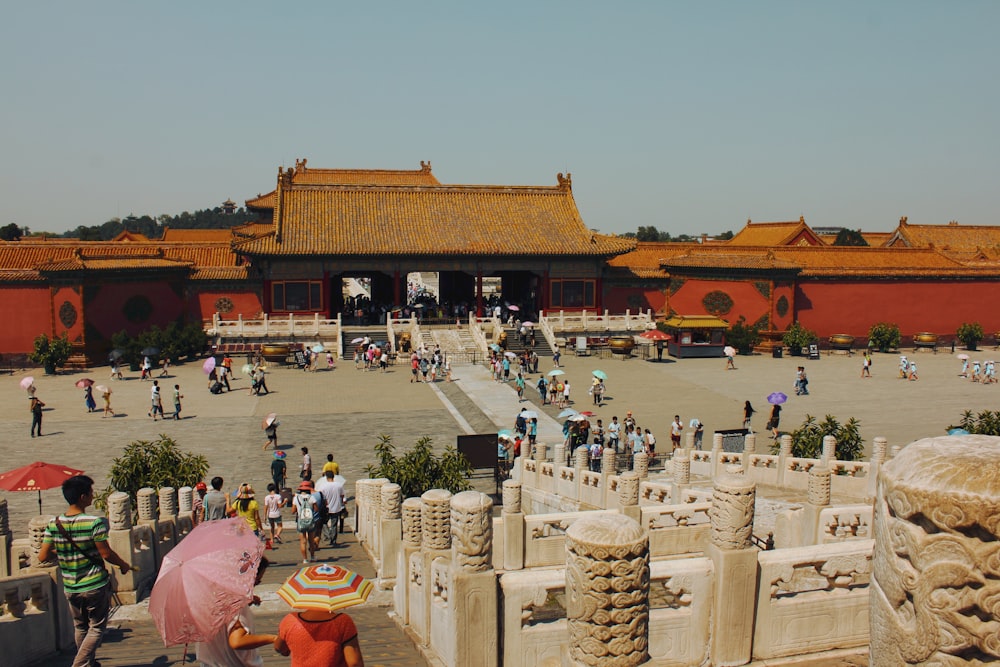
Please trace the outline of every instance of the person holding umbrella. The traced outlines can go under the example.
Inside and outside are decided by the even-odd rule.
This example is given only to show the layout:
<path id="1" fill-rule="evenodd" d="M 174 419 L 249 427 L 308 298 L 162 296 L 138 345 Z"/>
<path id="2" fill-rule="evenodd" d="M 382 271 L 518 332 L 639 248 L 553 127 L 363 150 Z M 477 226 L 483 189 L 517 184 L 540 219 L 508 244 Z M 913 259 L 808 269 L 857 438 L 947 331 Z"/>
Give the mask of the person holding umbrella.
<path id="1" fill-rule="evenodd" d="M 75 630 L 75 641 L 78 648 L 73 665 L 90 665 L 97 664 L 94 658 L 109 620 L 112 595 L 111 579 L 103 563 L 107 561 L 118 567 L 123 576 L 133 568 L 108 545 L 108 524 L 106 518 L 86 514 L 86 509 L 94 501 L 93 480 L 86 475 L 75 475 L 62 482 L 63 495 L 69 506 L 61 515 L 52 519 L 46 527 L 38 557 L 42 563 L 55 558 L 61 573 L 64 592 L 68 601 Z"/>
<path id="2" fill-rule="evenodd" d="M 766 428 L 770 429 L 772 433 L 772 439 L 777 439 L 779 434 L 779 425 L 780 421 L 781 405 L 777 403 L 775 403 L 772 408 L 769 419 L 767 423 Z"/>
<path id="3" fill-rule="evenodd" d="M 339 610 L 365 601 L 373 588 L 372 583 L 353 572 L 335 565 L 321 564 L 300 569 L 279 588 L 276 594 L 296 610 L 285 616 L 279 624 L 278 637 L 274 643 L 275 650 L 283 656 L 292 656 L 292 665 L 324 665 L 354 667 L 363 667 L 364 663 L 358 639 L 358 630 L 350 616 L 339 612 Z"/>
<path id="4" fill-rule="evenodd" d="M 269 445 L 273 445 L 275 450 L 277 450 L 277 428 L 280 424 L 275 413 L 270 413 L 264 420 L 262 426 L 265 432 L 267 439 L 262 448 L 266 450 Z"/>
<path id="5" fill-rule="evenodd" d="M 31 437 L 35 437 L 37 429 L 37 434 L 40 438 L 42 435 L 41 429 L 42 425 L 42 408 L 46 405 L 32 392 L 29 397 L 29 409 L 32 415 Z M 32 384 L 32 389 L 34 388 Z"/>
<path id="6" fill-rule="evenodd" d="M 94 412 L 97 406 L 93 396 L 92 381 L 87 381 L 88 383 L 84 385 L 85 399 L 85 406 L 88 412 Z"/>
<path id="7" fill-rule="evenodd" d="M 259 596 L 253 595 L 250 601 L 241 609 L 236 617 L 209 641 L 197 642 L 196 658 L 202 665 L 216 665 L 258 667 L 263 666 L 263 660 L 256 649 L 274 643 L 279 637 L 274 634 L 255 634 L 253 613 L 249 607 L 261 604 Z M 270 563 L 267 558 L 261 556 L 253 586 L 259 585 Z"/>
<path id="8" fill-rule="evenodd" d="M 97 391 L 101 392 L 104 403 L 104 413 L 101 418 L 105 418 L 109 416 L 114 417 L 115 413 L 111 407 L 111 391 L 109 388 L 102 385 L 97 385 Z"/>

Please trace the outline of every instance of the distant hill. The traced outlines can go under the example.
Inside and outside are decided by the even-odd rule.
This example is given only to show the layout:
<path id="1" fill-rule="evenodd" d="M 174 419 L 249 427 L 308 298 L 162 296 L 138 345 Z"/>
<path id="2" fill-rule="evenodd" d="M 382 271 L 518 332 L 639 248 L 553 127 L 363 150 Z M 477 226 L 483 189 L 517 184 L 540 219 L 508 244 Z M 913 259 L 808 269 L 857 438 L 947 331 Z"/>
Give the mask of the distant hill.
<path id="1" fill-rule="evenodd" d="M 161 215 L 155 218 L 148 215 L 138 216 L 131 215 L 123 219 L 114 218 L 102 224 L 93 226 L 80 226 L 61 235 L 63 237 L 92 241 L 111 240 L 123 231 L 127 231 L 140 233 L 151 239 L 158 239 L 162 237 L 163 229 L 167 227 L 174 229 L 221 229 L 230 228 L 257 219 L 257 215 L 240 208 L 232 213 L 226 213 L 220 206 L 212 209 L 199 210 L 192 213 L 186 211 L 175 216 Z"/>

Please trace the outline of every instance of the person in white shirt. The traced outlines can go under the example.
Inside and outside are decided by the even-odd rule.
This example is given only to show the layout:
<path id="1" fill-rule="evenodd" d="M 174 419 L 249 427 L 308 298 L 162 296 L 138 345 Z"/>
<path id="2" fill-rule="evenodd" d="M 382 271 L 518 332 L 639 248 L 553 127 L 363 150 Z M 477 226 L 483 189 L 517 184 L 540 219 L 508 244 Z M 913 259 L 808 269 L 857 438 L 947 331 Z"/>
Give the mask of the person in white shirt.
<path id="1" fill-rule="evenodd" d="M 680 415 L 675 415 L 674 419 L 671 425 L 671 438 L 673 449 L 675 450 L 681 446 L 681 434 L 684 427 L 679 416 Z"/>
<path id="2" fill-rule="evenodd" d="M 345 507 L 345 493 L 343 485 L 336 477 L 333 470 L 327 470 L 324 477 L 316 485 L 316 491 L 324 495 L 327 518 L 325 522 L 325 530 L 321 529 L 325 534 L 331 547 L 336 544 L 340 515 Z"/>

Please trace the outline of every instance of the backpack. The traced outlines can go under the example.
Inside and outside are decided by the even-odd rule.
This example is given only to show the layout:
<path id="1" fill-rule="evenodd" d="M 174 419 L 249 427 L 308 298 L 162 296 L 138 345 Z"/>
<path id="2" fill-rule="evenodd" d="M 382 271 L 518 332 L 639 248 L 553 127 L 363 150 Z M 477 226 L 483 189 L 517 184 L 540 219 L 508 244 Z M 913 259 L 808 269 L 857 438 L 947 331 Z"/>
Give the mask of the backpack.
<path id="1" fill-rule="evenodd" d="M 315 519 L 312 507 L 312 494 L 301 493 L 297 495 L 298 503 L 298 513 L 296 521 L 296 525 L 299 530 L 303 531 L 311 529 Z"/>

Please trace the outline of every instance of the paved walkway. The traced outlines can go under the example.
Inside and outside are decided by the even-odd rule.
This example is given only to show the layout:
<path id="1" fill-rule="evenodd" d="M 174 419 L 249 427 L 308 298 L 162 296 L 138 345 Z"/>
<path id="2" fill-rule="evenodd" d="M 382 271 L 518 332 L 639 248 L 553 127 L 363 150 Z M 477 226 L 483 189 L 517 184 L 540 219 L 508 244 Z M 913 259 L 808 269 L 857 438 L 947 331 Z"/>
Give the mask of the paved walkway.
<path id="1" fill-rule="evenodd" d="M 24 373 L 0 380 L 0 426 L 5 432 L 3 471 L 40 460 L 80 467 L 104 487 L 111 461 L 129 442 L 171 435 L 183 449 L 208 456 L 211 466 L 209 476 L 224 476 L 227 490 L 249 480 L 261 494 L 269 478 L 270 452 L 262 451 L 261 419 L 271 411 L 280 415 L 279 447 L 287 452 L 290 472 L 297 470 L 300 446 L 309 446 L 316 469 L 331 452 L 350 482 L 364 476 L 380 433 L 387 435 L 403 450 L 422 436 L 431 436 L 437 448 L 454 443 L 457 435 L 511 427 L 521 406 L 540 412 L 540 440 L 552 444 L 562 438 L 555 406 L 541 406 L 532 387 L 538 375 L 529 376 L 526 402 L 519 404 L 512 387 L 492 382 L 482 366 L 456 366 L 453 383 L 411 384 L 408 368 L 399 364 L 385 373 L 359 371 L 349 362 L 341 362 L 336 370 L 307 373 L 288 368 L 274 368 L 268 377 L 269 396 L 248 396 L 246 379 L 238 372 L 231 394 L 210 395 L 199 362 L 172 367 L 170 377 L 160 379 L 168 411 L 173 383 L 179 383 L 185 396 L 181 421 L 152 422 L 147 416 L 150 384 L 135 377 L 109 383 L 106 368 L 48 376 L 35 374 L 38 395 L 47 405 L 42 438 L 30 438 L 26 393 L 17 386 Z M 919 362 L 921 380 L 912 382 L 897 380 L 895 355 L 876 355 L 872 379 L 860 379 L 860 357 L 824 356 L 817 362 L 794 358 L 737 357 L 737 371 L 724 371 L 725 360 L 710 359 L 656 362 L 631 359 L 563 356 L 563 365 L 578 409 L 592 408 L 606 423 L 632 409 L 640 425 L 651 428 L 665 448 L 669 441 L 669 424 L 676 413 L 686 422 L 697 415 L 709 431 L 740 426 L 743 402 L 750 399 L 759 411 L 753 423 L 760 430 L 767 418 L 766 394 L 782 390 L 790 396 L 782 416 L 782 427 L 792 429 L 808 415 L 859 418 L 865 443 L 882 434 L 893 445 L 944 432 L 945 427 L 959 420 L 963 411 L 993 409 L 1000 394 L 1000 386 L 982 386 L 957 378 L 960 363 L 951 354 L 910 354 Z M 105 665 L 151 664 L 160 655 L 164 665 L 179 658 L 179 649 L 163 650 L 148 625 L 140 620 L 123 627 L 118 636 L 125 638 L 122 661 L 103 660 Z M 72 384 L 84 376 L 112 386 L 115 419 L 85 412 L 82 393 Z M 0 492 L 10 505 L 10 524 L 17 538 L 25 536 L 27 520 L 38 512 L 37 494 Z M 362 631 L 362 645 L 390 636 L 406 642 L 377 604 L 356 612 L 355 616 L 376 609 Z M 604 405 L 592 406 L 586 392 L 592 370 L 599 368 L 609 374 Z M 796 397 L 791 390 L 796 365 L 808 367 L 811 396 Z M 58 490 L 42 492 L 45 513 L 60 511 L 65 505 Z M 345 561 L 364 572 L 367 561 L 347 548 Z M 488 493 L 493 491 L 493 478 L 477 480 L 477 488 Z M 144 645 L 151 653 L 138 656 L 131 648 Z M 369 664 L 405 664 L 376 661 L 366 649 Z M 261 612 L 264 628 L 270 612 Z M 975 355 L 986 360 L 994 351 Z"/>

